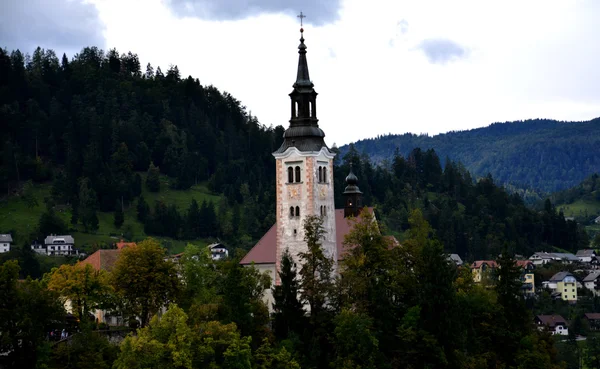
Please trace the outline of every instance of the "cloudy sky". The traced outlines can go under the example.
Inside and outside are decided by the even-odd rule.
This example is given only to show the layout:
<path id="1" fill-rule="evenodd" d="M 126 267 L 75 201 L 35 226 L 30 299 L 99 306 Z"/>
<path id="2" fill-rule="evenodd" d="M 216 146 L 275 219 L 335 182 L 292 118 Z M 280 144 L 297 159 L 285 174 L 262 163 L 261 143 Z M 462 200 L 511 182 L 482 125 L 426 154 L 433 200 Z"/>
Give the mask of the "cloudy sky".
<path id="1" fill-rule="evenodd" d="M 295 79 L 299 33 L 298 11 L 307 14 L 304 25 L 310 74 L 318 94 L 319 119 L 328 143 L 342 144 L 379 134 L 412 132 L 434 134 L 489 125 L 493 122 L 538 118 L 566 120 L 586 120 L 600 116 L 600 35 L 597 22 L 600 17 L 600 0 L 464 1 L 330 0 L 4 0 L 0 2 L 0 46 L 31 51 L 38 45 L 71 55 L 87 45 L 138 53 L 144 67 L 147 62 L 166 70 L 170 64 L 177 64 L 183 76 L 191 75 L 230 93 L 242 102 L 265 125 L 286 125 L 290 116 L 288 95 Z"/>

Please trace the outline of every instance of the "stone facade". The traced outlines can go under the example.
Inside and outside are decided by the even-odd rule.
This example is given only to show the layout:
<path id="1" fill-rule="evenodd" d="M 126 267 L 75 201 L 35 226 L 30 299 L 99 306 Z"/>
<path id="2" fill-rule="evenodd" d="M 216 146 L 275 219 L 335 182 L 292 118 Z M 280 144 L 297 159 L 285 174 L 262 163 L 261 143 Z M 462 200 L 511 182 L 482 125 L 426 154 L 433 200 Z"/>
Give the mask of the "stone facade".
<path id="1" fill-rule="evenodd" d="M 325 236 L 322 242 L 324 253 L 335 261 L 337 260 L 333 174 L 333 159 L 335 154 L 330 152 L 325 146 L 319 152 L 302 152 L 294 147 L 290 147 L 283 153 L 274 155 L 276 159 L 276 170 L 277 202 L 276 217 L 277 230 L 276 271 L 280 270 L 280 261 L 283 253 L 286 248 L 295 262 L 299 267 L 299 254 L 308 250 L 304 237 L 303 223 L 307 216 L 312 215 L 322 216 Z M 318 168 L 327 168 L 325 177 L 319 182 Z M 290 171 L 292 167 L 294 182 L 289 182 Z M 297 181 L 296 175 L 297 167 L 300 171 L 300 181 Z M 275 283 L 279 285 L 279 275 L 275 273 Z"/>

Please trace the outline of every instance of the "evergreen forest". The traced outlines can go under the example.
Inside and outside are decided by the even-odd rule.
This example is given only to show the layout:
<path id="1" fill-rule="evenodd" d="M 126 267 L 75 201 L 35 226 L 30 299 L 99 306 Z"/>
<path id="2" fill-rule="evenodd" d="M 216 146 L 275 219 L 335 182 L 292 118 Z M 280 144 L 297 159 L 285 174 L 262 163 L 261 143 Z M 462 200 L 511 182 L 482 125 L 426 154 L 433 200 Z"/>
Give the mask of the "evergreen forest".
<path id="1" fill-rule="evenodd" d="M 442 159 L 448 158 L 453 161 L 461 163 L 477 178 L 492 174 L 499 184 L 508 187 L 513 191 L 518 192 L 528 201 L 532 203 L 549 193 L 573 187 L 593 173 L 600 172 L 600 117 L 590 121 L 580 122 L 563 122 L 545 119 L 539 119 L 491 124 L 491 126 L 464 131 L 453 131 L 443 134 L 432 136 L 407 133 L 402 135 L 392 134 L 357 141 L 354 145 L 359 152 L 366 152 L 376 163 L 392 159 L 398 149 L 400 155 L 407 156 L 415 147 L 423 150 L 434 149 Z M 345 152 L 348 146 L 340 148 Z"/>

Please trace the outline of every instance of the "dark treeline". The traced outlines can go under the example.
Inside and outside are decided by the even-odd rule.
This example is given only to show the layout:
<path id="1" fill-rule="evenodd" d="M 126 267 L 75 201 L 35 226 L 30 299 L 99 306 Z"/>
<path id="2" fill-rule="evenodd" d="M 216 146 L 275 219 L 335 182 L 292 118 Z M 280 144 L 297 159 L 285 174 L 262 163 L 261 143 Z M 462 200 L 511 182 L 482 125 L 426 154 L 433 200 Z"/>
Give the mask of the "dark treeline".
<path id="1" fill-rule="evenodd" d="M 541 211 L 528 209 L 519 195 L 507 193 L 503 188 L 496 185 L 490 174 L 476 182 L 462 164 L 447 159 L 443 169 L 435 150 L 414 149 L 406 158 L 397 153 L 386 165 L 375 166 L 365 154 L 360 155 L 352 145 L 341 162 L 335 167 L 336 203 L 342 205 L 340 195 L 345 184 L 344 179 L 349 170 L 350 162 L 359 179 L 359 185 L 364 194 L 366 204 L 377 205 L 380 216 L 390 230 L 399 233 L 408 229 L 408 219 L 411 209 L 420 208 L 448 252 L 456 253 L 469 260 L 495 258 L 506 245 L 516 253 L 528 256 L 535 251 L 548 250 L 553 246 L 572 251 L 587 247 L 589 239 L 583 228 L 574 221 L 566 221 L 562 213 L 558 212 L 549 200 Z"/>
<path id="2" fill-rule="evenodd" d="M 255 194 L 255 217 L 266 220 L 275 202 L 271 190 L 274 177 L 271 154 L 279 145 L 284 129 L 264 127 L 233 97 L 190 77 L 182 79 L 177 66 L 171 66 L 165 73 L 149 64 L 143 72 L 136 54 L 120 54 L 114 49 L 106 53 L 94 47 L 87 47 L 69 61 L 65 55 L 60 60 L 52 50 L 36 49 L 31 56 L 15 51 L 0 50 L 0 120 L 3 124 L 0 163 L 0 187 L 9 195 L 28 179 L 39 182 L 54 179 L 53 198 L 57 203 L 72 204 L 75 219 L 88 228 L 94 228 L 94 210 L 111 211 L 132 201 L 141 192 L 141 178 L 134 171 L 146 171 L 154 167 L 174 180 L 169 185 L 176 189 L 185 189 L 196 183 L 207 180 L 210 189 L 239 204 L 248 200 L 242 192 L 245 184 L 249 193 Z M 250 231 L 259 234 L 266 225 L 260 223 Z"/>
<path id="3" fill-rule="evenodd" d="M 513 184 L 516 190 L 525 190 L 544 193 L 554 192 L 574 186 L 592 173 L 600 171 L 600 152 L 597 148 L 600 144 L 600 118 L 585 122 L 563 122 L 539 119 L 504 123 L 495 123 L 487 127 L 465 131 L 451 132 L 434 136 L 409 134 L 397 135 L 392 134 L 358 141 L 355 145 L 359 152 L 365 152 L 377 162 L 392 158 L 398 147 L 402 155 L 407 155 L 415 148 L 419 147 L 424 150 L 432 148 L 443 158 L 449 157 L 453 161 L 463 163 L 467 169 L 477 177 L 484 177 L 490 172 L 500 185 Z M 341 151 L 346 152 L 347 147 L 343 147 Z"/>

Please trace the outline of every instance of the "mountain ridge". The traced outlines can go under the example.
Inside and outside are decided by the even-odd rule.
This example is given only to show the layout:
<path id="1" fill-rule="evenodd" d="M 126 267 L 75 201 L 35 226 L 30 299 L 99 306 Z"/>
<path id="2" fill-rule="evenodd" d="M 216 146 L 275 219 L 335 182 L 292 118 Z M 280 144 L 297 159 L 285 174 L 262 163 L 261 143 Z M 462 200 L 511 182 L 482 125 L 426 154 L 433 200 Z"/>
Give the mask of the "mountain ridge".
<path id="1" fill-rule="evenodd" d="M 374 162 L 379 163 L 392 158 L 396 152 L 406 156 L 412 149 L 419 147 L 424 150 L 433 148 L 441 158 L 447 158 L 464 164 L 467 169 L 477 177 L 482 177 L 490 173 L 500 183 L 505 185 L 510 184 L 520 189 L 526 188 L 548 193 L 568 188 L 574 186 L 591 174 L 600 170 L 600 126 L 600 117 L 586 121 L 572 122 L 547 119 L 536 119 L 492 124 L 488 126 L 464 131 L 453 131 L 432 136 L 407 133 L 399 135 L 391 134 L 374 138 L 361 140 L 339 148 L 344 155 L 352 144 L 360 152 L 366 153 Z"/>

